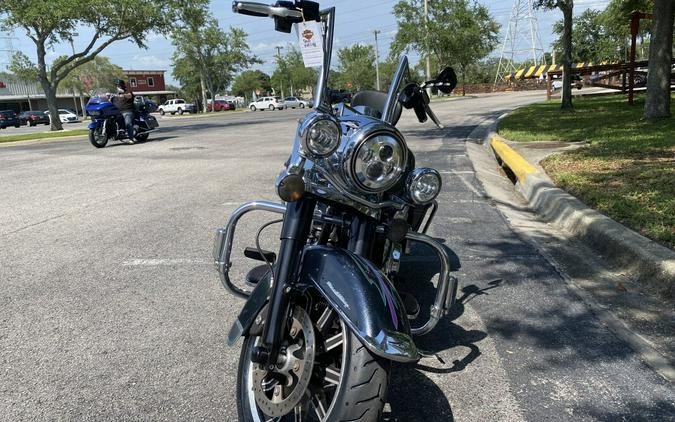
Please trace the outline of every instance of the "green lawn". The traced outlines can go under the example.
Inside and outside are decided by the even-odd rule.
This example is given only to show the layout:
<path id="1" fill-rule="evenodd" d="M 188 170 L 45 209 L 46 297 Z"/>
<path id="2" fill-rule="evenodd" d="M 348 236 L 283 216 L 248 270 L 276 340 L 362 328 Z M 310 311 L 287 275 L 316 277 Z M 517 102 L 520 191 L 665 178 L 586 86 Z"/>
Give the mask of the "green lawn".
<path id="1" fill-rule="evenodd" d="M 517 110 L 501 121 L 498 132 L 507 139 L 523 142 L 544 141 L 587 141 L 589 145 L 576 151 L 550 156 L 541 163 L 555 183 L 591 206 L 645 235 L 675 249 L 675 118 L 650 123 L 642 119 L 644 96 L 638 96 L 634 106 L 629 106 L 624 95 L 574 98 L 575 113 L 559 113 L 559 102 L 549 102 L 532 105 Z"/>
<path id="2" fill-rule="evenodd" d="M 88 129 L 77 130 L 68 130 L 53 132 L 37 133 L 17 135 L 0 136 L 0 143 L 20 141 L 41 139 L 56 138 L 84 135 L 88 134 Z"/>

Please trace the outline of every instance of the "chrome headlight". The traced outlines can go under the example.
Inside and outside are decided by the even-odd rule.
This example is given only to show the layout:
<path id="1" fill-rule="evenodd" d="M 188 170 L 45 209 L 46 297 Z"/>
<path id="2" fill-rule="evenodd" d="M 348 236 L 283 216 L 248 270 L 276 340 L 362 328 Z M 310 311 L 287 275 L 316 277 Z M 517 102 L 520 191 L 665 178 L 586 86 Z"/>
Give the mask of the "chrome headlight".
<path id="1" fill-rule="evenodd" d="M 421 205 L 426 204 L 434 200 L 440 192 L 442 185 L 442 180 L 440 175 L 435 169 L 427 168 L 417 168 L 408 176 L 407 187 L 409 198 L 415 203 Z"/>
<path id="2" fill-rule="evenodd" d="M 307 120 L 301 127 L 302 151 L 318 157 L 326 157 L 334 153 L 340 144 L 341 136 L 341 129 L 339 124 L 332 116 L 323 114 L 316 114 Z"/>
<path id="3" fill-rule="evenodd" d="M 379 132 L 369 137 L 356 146 L 349 167 L 349 175 L 356 186 L 364 191 L 374 193 L 386 191 L 399 181 L 405 168 L 407 157 L 407 150 L 402 140 L 390 133 Z"/>

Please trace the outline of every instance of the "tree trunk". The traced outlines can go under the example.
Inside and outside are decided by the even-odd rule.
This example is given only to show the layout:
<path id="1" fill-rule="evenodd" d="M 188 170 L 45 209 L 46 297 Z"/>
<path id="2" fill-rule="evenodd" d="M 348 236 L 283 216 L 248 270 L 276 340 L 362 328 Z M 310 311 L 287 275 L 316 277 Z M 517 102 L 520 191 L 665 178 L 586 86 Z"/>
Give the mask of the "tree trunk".
<path id="1" fill-rule="evenodd" d="M 202 110 L 205 114 L 207 111 L 207 95 L 206 90 L 207 92 L 206 86 L 205 79 L 202 73 L 200 76 L 200 81 L 202 98 L 203 102 L 202 106 Z"/>
<path id="2" fill-rule="evenodd" d="M 63 130 L 63 128 L 58 110 L 56 94 L 56 88 L 48 81 L 42 81 L 41 79 L 41 83 L 45 92 L 49 112 L 50 116 L 50 123 L 51 131 L 58 131 Z"/>
<path id="3" fill-rule="evenodd" d="M 571 0 L 564 5 L 562 3 L 560 6 L 564 16 L 563 45 L 562 59 L 563 71 L 563 78 L 562 95 L 561 110 L 573 110 L 572 97 L 572 76 L 571 72 L 572 52 L 572 36 L 573 14 L 573 4 Z"/>
<path id="4" fill-rule="evenodd" d="M 647 83 L 647 91 L 644 115 L 646 119 L 653 119 L 670 117 L 670 110 L 671 96 L 670 92 L 673 33 L 673 26 L 675 7 L 673 0 L 655 0 L 653 9 L 652 32 L 649 53 L 649 63 Z"/>
<path id="5" fill-rule="evenodd" d="M 53 81 L 49 81 L 47 75 L 46 56 L 45 41 L 43 38 L 40 42 L 36 42 L 38 63 L 38 79 L 44 91 L 50 115 L 50 125 L 51 131 L 59 131 L 63 129 L 58 112 L 58 108 L 56 102 L 56 91 L 58 84 L 52 84 Z"/>

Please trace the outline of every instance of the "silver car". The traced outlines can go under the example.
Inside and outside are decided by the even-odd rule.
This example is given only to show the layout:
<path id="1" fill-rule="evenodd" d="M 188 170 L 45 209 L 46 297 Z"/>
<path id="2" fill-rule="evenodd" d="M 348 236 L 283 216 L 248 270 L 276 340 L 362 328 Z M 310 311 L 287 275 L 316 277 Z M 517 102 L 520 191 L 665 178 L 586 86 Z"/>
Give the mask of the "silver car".
<path id="1" fill-rule="evenodd" d="M 289 108 L 307 108 L 311 107 L 311 104 L 307 101 L 294 96 L 289 96 L 291 97 L 286 97 L 284 101 L 288 109 Z"/>

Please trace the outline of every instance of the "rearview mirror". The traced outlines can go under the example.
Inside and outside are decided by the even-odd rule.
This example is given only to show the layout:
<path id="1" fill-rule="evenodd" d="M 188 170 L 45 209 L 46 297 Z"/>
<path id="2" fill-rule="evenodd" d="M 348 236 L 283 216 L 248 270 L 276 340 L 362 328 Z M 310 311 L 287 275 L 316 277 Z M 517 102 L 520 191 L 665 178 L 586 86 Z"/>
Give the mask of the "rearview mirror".
<path id="1" fill-rule="evenodd" d="M 450 94 L 454 89 L 457 85 L 457 77 L 454 69 L 450 67 L 446 67 L 437 77 L 434 82 L 437 89 L 445 94 Z"/>

